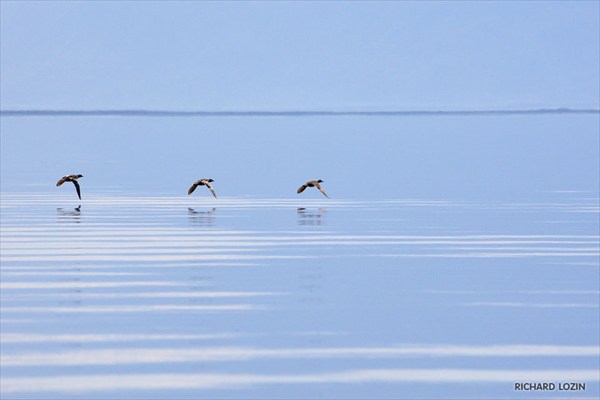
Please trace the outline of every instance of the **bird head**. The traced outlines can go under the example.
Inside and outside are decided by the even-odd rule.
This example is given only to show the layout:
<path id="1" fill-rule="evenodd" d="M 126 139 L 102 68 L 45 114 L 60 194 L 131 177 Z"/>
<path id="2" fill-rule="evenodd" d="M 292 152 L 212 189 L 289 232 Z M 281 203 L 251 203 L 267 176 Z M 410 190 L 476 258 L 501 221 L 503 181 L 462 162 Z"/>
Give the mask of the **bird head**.
<path id="1" fill-rule="evenodd" d="M 320 183 L 324 182 L 324 181 L 319 179 L 317 182 Z"/>
<path id="2" fill-rule="evenodd" d="M 83 177 L 83 175 L 79 174 L 78 173 L 77 178 L 79 178 Z"/>
<path id="3" fill-rule="evenodd" d="M 214 180 L 209 178 L 208 181 L 209 182 L 213 182 Z"/>

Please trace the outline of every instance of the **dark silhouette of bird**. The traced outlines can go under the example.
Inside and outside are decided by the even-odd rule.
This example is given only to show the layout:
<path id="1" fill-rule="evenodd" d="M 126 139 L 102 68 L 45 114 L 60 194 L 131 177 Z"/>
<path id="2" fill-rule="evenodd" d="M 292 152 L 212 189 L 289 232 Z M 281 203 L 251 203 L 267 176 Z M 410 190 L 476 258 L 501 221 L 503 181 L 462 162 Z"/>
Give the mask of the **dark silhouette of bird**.
<path id="1" fill-rule="evenodd" d="M 84 176 L 80 174 L 77 175 L 67 175 L 62 177 L 56 184 L 56 186 L 61 186 L 63 183 L 68 182 L 72 182 L 76 188 L 77 194 L 80 200 L 81 200 L 81 195 L 80 186 L 76 179 L 78 179 Z"/>
<path id="2" fill-rule="evenodd" d="M 297 191 L 298 194 L 303 192 L 307 187 L 316 187 L 325 197 L 329 198 L 325 191 L 324 191 L 320 185 L 321 182 L 323 182 L 321 179 L 317 180 L 309 181 L 302 185 Z"/>
<path id="3" fill-rule="evenodd" d="M 208 178 L 204 178 L 198 180 L 192 184 L 188 191 L 188 195 L 191 195 L 198 186 L 206 186 L 211 192 L 216 199 L 218 197 L 217 196 L 213 187 L 211 184 L 212 181 L 213 183 L 213 179 Z"/>

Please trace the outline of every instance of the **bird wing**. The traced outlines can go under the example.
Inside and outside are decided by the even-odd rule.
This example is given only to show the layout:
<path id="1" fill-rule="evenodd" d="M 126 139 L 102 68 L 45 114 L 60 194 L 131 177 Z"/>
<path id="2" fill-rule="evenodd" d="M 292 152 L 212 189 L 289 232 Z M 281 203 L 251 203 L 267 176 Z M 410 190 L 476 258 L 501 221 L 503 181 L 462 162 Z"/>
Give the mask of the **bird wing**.
<path id="1" fill-rule="evenodd" d="M 322 194 L 327 198 L 329 198 L 325 191 L 322 188 L 319 184 L 315 182 L 315 185 Z"/>
<path id="2" fill-rule="evenodd" d="M 194 182 L 191 187 L 190 187 L 188 191 L 188 195 L 191 195 L 200 183 L 201 183 L 199 179 L 198 181 Z"/>
<path id="3" fill-rule="evenodd" d="M 68 176 L 63 176 L 56 184 L 56 186 L 60 186 L 66 181 L 67 177 Z"/>
<path id="4" fill-rule="evenodd" d="M 214 189 L 211 184 L 211 183 L 207 181 L 203 183 L 208 187 L 215 198 L 217 198 L 217 196 Z"/>
<path id="5" fill-rule="evenodd" d="M 298 194 L 303 192 L 308 186 L 307 184 L 303 184 L 297 191 Z"/>
<path id="6" fill-rule="evenodd" d="M 75 180 L 72 181 L 75 186 L 79 199 L 81 200 L 80 186 L 78 182 Z"/>

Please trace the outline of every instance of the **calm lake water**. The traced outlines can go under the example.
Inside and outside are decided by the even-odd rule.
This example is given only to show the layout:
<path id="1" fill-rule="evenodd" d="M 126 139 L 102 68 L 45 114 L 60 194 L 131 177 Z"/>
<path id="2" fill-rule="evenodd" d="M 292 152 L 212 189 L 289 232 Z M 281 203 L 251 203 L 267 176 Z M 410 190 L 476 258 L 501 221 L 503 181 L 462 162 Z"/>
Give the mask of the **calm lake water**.
<path id="1" fill-rule="evenodd" d="M 414 399 L 597 398 L 599 394 L 600 319 L 598 169 L 598 115 L 513 117 L 353 118 L 2 118 L 1 269 L 1 393 L 3 399 L 369 398 Z M 81 172 L 82 200 L 78 200 L 71 184 L 54 187 L 61 175 Z M 187 197 L 186 191 L 195 178 L 215 178 L 216 200 L 204 187 Z M 305 180 L 322 178 L 330 200 L 311 188 L 299 196 L 295 190 Z M 553 382 L 555 391 L 515 391 L 518 382 Z M 557 385 L 566 382 L 585 383 L 585 391 L 560 392 Z"/>

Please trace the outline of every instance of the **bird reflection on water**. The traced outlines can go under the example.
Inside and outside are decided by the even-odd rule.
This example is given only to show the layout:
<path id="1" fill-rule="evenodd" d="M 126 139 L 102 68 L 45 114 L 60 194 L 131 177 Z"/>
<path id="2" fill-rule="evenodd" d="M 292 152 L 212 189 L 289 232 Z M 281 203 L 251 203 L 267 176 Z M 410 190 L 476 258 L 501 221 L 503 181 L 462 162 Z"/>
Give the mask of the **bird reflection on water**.
<path id="1" fill-rule="evenodd" d="M 298 225 L 303 226 L 318 226 L 324 224 L 325 220 L 324 216 L 325 216 L 327 209 L 325 208 L 321 208 L 310 210 L 301 206 L 300 208 L 297 208 L 298 221 Z"/>
<path id="2" fill-rule="evenodd" d="M 72 210 L 60 208 L 57 208 L 57 215 L 60 223 L 61 222 L 71 222 L 80 223 L 81 217 L 81 205 L 78 205 L 77 207 Z"/>
<path id="3" fill-rule="evenodd" d="M 195 210 L 194 208 L 188 207 L 188 214 L 190 221 L 201 226 L 208 227 L 212 227 L 215 225 L 216 215 L 216 207 L 209 210 L 199 211 Z"/>

